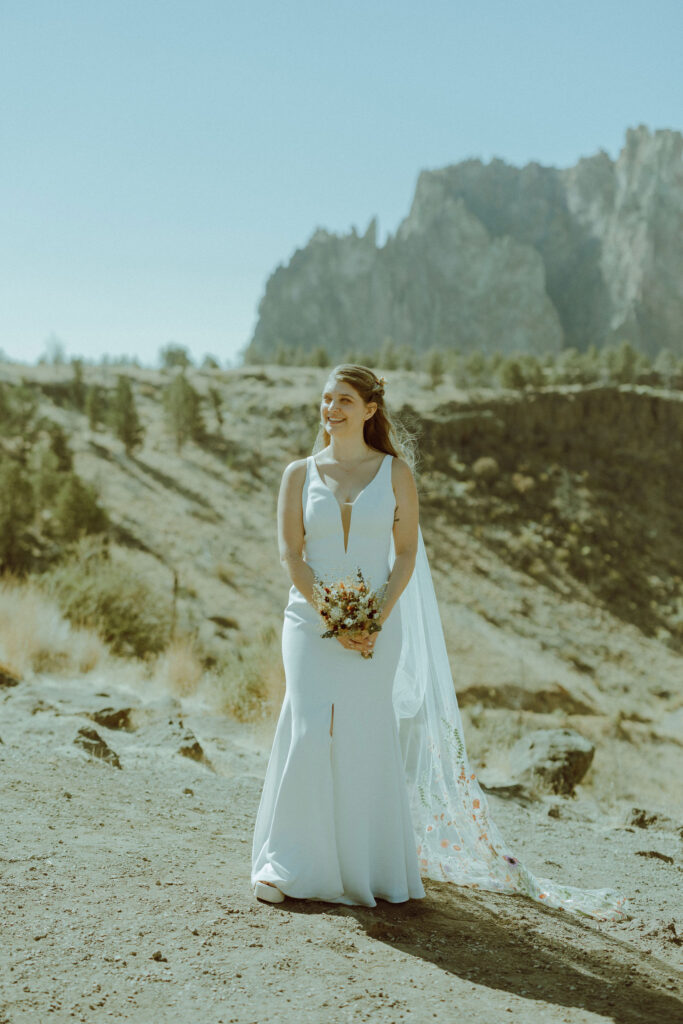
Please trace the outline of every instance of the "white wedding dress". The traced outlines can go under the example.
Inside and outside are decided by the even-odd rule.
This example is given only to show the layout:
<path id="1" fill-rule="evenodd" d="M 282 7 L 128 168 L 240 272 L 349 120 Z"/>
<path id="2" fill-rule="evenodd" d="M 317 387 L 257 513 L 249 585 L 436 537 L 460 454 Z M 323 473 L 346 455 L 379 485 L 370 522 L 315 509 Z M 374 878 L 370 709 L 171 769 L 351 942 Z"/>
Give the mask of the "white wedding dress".
<path id="1" fill-rule="evenodd" d="M 420 527 L 414 573 L 376 638 L 373 658 L 366 659 L 321 634 L 326 629 L 317 612 L 293 585 L 285 612 L 282 639 L 286 689 L 269 759 L 253 835 L 251 882 L 272 882 L 287 896 L 374 907 L 378 897 L 394 903 L 424 897 L 423 876 L 480 889 L 527 896 L 542 904 L 600 920 L 622 920 L 628 916 L 628 899 L 611 888 L 585 889 L 533 875 L 511 851 L 490 816 L 488 801 L 469 763 L 441 620 Z M 393 456 L 385 454 L 378 472 L 353 502 L 346 546 L 340 504 L 322 478 L 313 455 L 308 457 L 302 499 L 305 536 L 303 557 L 319 578 L 332 582 L 354 574 L 359 567 L 373 590 L 387 581 L 394 560 L 393 523 L 396 502 L 391 482 Z"/>
<path id="2" fill-rule="evenodd" d="M 282 644 L 286 689 L 269 760 L 254 830 L 251 881 L 271 881 L 288 896 L 375 907 L 377 897 L 393 903 L 424 897 L 391 690 L 401 651 L 400 609 L 397 602 L 376 639 L 372 659 L 345 648 L 335 639 L 320 637 L 326 626 L 312 606 L 293 585 L 284 617 Z M 392 456 L 385 455 L 375 476 L 353 502 L 346 550 L 339 502 L 322 479 L 313 456 L 309 456 L 302 496 L 305 536 L 303 558 L 321 579 L 339 580 L 361 568 L 372 590 L 388 579 L 395 501 L 391 480 Z"/>

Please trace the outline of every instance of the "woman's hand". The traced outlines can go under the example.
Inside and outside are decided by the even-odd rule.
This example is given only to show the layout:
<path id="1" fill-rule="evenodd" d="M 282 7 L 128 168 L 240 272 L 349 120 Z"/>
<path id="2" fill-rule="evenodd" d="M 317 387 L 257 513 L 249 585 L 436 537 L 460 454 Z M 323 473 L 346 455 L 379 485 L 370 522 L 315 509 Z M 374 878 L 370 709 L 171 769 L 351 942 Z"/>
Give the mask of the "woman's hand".
<path id="1" fill-rule="evenodd" d="M 378 631 L 374 631 L 371 633 L 366 630 L 355 630 L 353 631 L 342 631 L 337 637 L 338 641 L 347 649 L 357 651 L 362 654 L 373 653 L 374 647 Z"/>

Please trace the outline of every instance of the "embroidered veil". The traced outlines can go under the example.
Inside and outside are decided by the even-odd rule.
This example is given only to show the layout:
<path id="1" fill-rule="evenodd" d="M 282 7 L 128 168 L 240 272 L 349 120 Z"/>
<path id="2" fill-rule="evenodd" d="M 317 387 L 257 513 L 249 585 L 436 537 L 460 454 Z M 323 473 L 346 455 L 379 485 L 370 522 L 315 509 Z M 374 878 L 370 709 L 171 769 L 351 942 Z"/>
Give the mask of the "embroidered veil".
<path id="1" fill-rule="evenodd" d="M 544 904 L 601 920 L 621 920 L 628 917 L 625 898 L 612 889 L 582 889 L 535 876 L 511 853 L 490 816 L 487 800 L 468 762 L 461 720 L 437 602 L 422 533 L 418 525 L 418 551 L 411 579 L 399 598 L 402 627 L 402 649 L 394 681 L 393 702 L 397 720 L 421 873 L 430 878 L 487 890 L 524 894 Z M 392 535 L 390 565 L 396 560 Z"/>

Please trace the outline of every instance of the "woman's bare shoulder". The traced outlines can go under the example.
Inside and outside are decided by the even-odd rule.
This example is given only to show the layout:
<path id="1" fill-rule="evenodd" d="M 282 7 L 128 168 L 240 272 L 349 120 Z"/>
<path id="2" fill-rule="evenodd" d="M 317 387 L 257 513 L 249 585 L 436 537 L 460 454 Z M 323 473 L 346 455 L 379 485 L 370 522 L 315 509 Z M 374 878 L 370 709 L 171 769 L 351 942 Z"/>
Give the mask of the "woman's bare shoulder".
<path id="1" fill-rule="evenodd" d="M 302 485 L 305 478 L 307 463 L 307 458 L 303 458 L 294 460 L 287 465 L 284 470 L 282 476 L 283 482 L 294 485 L 300 482 Z"/>
<path id="2" fill-rule="evenodd" d="M 405 459 L 400 456 L 394 456 L 392 462 L 392 480 L 399 483 L 414 479 L 412 469 Z"/>

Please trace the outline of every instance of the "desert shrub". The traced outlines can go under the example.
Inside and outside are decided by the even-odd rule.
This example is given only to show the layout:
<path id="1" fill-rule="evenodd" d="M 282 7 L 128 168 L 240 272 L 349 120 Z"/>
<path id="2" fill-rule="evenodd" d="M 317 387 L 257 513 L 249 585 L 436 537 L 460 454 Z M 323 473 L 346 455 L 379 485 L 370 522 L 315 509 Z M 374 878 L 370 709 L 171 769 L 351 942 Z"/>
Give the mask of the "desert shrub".
<path id="1" fill-rule="evenodd" d="M 600 374 L 600 366 L 594 350 L 583 353 L 573 346 L 569 346 L 554 354 L 549 353 L 545 358 L 545 374 L 548 384 L 575 384 L 588 383 L 599 378 Z"/>
<path id="2" fill-rule="evenodd" d="M 140 658 L 162 651 L 169 641 L 171 625 L 171 599 L 165 594 L 159 593 L 132 571 L 130 565 L 111 556 L 107 548 L 85 537 L 72 548 L 69 557 L 36 578 L 46 593 L 55 598 L 64 614 L 74 626 L 91 627 L 108 644 L 113 653 L 123 656 L 133 655 Z"/>
<path id="3" fill-rule="evenodd" d="M 283 687 L 283 671 L 279 637 L 275 628 L 267 626 L 254 638 L 238 640 L 233 647 L 221 653 L 210 674 L 213 682 L 213 699 L 218 709 L 242 722 L 264 717 L 281 696 Z"/>
<path id="4" fill-rule="evenodd" d="M 524 353 L 520 355 L 520 363 L 525 382 L 525 384 L 535 387 L 541 387 L 545 382 L 545 375 L 541 364 L 538 358 L 532 353 Z"/>
<path id="5" fill-rule="evenodd" d="M 524 387 L 525 383 L 525 377 L 522 364 L 518 356 L 510 356 L 502 360 L 497 371 L 498 380 L 501 387 L 512 389 L 520 389 Z"/>
<path id="6" fill-rule="evenodd" d="M 481 386 L 490 381 L 488 363 L 486 357 L 480 352 L 475 350 L 467 355 L 463 360 L 460 366 L 461 383 L 463 387 L 474 386 Z"/>
<path id="7" fill-rule="evenodd" d="M 84 673 L 91 672 L 106 656 L 106 649 L 100 638 L 91 631 L 73 628 L 63 617 L 56 602 L 42 591 L 34 579 L 5 574 L 0 580 L 0 660 L 20 675 L 24 675 L 27 671 Z"/>
<path id="8" fill-rule="evenodd" d="M 148 669 L 150 678 L 165 689 L 179 696 L 186 696 L 195 693 L 201 681 L 204 670 L 200 654 L 196 647 L 195 640 L 192 636 L 175 636 L 156 658 L 153 664 Z"/>
<path id="9" fill-rule="evenodd" d="M 499 361 L 493 371 L 501 386 L 505 388 L 520 389 L 528 386 L 539 387 L 547 381 L 541 361 L 534 355 L 530 353 L 516 353 Z"/>
<path id="10" fill-rule="evenodd" d="M 623 340 L 618 344 L 609 344 L 604 347 L 601 354 L 601 361 L 607 372 L 610 380 L 620 383 L 635 383 L 640 372 L 651 368 L 649 361 L 645 355 L 634 348 L 628 340 Z"/>

